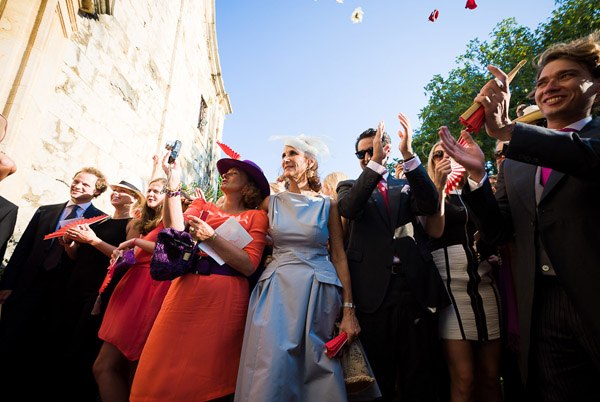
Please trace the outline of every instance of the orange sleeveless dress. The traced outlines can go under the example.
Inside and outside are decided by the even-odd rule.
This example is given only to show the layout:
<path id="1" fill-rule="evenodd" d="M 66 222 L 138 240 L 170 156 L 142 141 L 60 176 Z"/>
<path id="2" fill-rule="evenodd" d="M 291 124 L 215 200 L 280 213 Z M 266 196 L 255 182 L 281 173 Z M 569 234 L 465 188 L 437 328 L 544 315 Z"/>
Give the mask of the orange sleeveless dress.
<path id="1" fill-rule="evenodd" d="M 130 401 L 182 402 L 205 401 L 233 393 L 235 389 L 249 298 L 248 280 L 243 276 L 207 275 L 187 274 L 174 280 L 152 329 L 140 360 L 133 383 Z M 215 229 L 231 216 L 235 217 L 254 239 L 244 248 L 256 269 L 260 261 L 265 244 L 268 221 L 265 211 L 249 210 L 237 215 L 226 214 L 210 203 L 197 199 L 186 211 L 186 215 L 199 216 L 204 209 L 209 212 L 206 222 Z"/>

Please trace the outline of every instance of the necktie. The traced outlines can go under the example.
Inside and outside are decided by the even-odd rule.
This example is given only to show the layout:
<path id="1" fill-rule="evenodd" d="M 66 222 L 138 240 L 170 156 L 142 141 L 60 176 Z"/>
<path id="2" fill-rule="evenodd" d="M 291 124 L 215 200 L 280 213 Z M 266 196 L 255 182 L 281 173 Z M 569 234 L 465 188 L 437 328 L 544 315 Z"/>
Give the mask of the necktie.
<path id="1" fill-rule="evenodd" d="M 550 168 L 545 167 L 541 167 L 541 182 L 542 186 L 545 186 L 547 182 L 552 171 L 552 169 Z M 559 131 L 566 132 L 576 132 L 578 131 L 572 128 L 566 127 L 561 129 L 557 130 Z"/>
<path id="2" fill-rule="evenodd" d="M 388 199 L 387 188 L 384 183 L 384 182 L 383 178 L 382 180 L 378 182 L 377 186 L 384 200 L 384 201 L 389 214 L 390 211 L 389 208 L 389 203 Z"/>
<path id="3" fill-rule="evenodd" d="M 77 218 L 77 213 L 80 208 L 78 205 L 73 205 L 69 207 L 71 208 L 71 209 L 69 213 L 64 219 L 65 220 L 76 218 Z"/>
<path id="4" fill-rule="evenodd" d="M 63 251 L 63 247 L 59 243 L 57 239 L 52 239 L 52 243 L 50 249 L 47 254 L 43 262 L 43 266 L 46 271 L 50 271 L 57 267 L 62 257 Z M 63 220 L 77 218 L 77 213 L 80 208 L 82 208 L 77 205 L 73 205 L 67 208 L 70 208 L 70 212 L 65 216 Z"/>

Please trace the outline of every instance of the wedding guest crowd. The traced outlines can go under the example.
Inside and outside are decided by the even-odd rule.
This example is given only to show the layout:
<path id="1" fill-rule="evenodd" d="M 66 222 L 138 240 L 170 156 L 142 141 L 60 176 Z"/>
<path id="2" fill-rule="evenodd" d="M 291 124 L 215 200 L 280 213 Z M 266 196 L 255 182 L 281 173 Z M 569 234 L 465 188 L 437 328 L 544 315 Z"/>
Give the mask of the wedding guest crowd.
<path id="1" fill-rule="evenodd" d="M 200 190 L 193 198 L 182 190 L 183 170 L 177 160 L 155 156 L 148 188 L 130 179 L 110 183 L 99 169 L 85 166 L 73 175 L 67 203 L 39 206 L 19 240 L 0 279 L 0 393 L 2 401 L 155 402 L 221 401 L 254 402 L 341 402 L 358 400 L 420 402 L 540 401 L 544 402 L 599 401 L 600 355 L 599 231 L 600 213 L 593 200 L 600 199 L 600 119 L 591 115 L 600 98 L 600 32 L 574 41 L 550 46 L 537 60 L 535 105 L 518 107 L 519 117 L 511 120 L 509 79 L 498 67 L 487 67 L 494 78 L 483 86 L 474 101 L 483 107 L 486 133 L 496 140 L 497 175 L 492 176 L 480 145 L 467 130 L 458 139 L 444 126 L 424 165 L 412 149 L 412 127 L 404 113 L 398 113 L 400 162 L 391 163 L 391 140 L 383 122 L 358 134 L 353 146 L 362 173 L 355 179 L 334 171 L 321 180 L 318 162 L 330 151 L 321 138 L 305 136 L 282 137 L 281 175 L 270 183 L 257 163 L 234 156 L 217 161 L 222 197 L 207 201 Z M 16 221 L 17 207 L 0 196 L 0 258 Z M 104 214 L 91 203 L 110 186 L 113 215 Z M 15 163 L 0 151 L 0 181 L 17 171 Z M 167 269 L 186 268 L 172 279 L 157 278 L 153 270 L 160 259 Z M 366 385 L 358 394 L 347 381 L 360 370 Z M 162 255 L 168 235 L 176 239 L 176 255 Z M 0 114 L 0 142 L 9 123 Z M 339 339 L 341 353 L 331 353 Z M 93 224 L 78 220 L 98 218 Z"/>

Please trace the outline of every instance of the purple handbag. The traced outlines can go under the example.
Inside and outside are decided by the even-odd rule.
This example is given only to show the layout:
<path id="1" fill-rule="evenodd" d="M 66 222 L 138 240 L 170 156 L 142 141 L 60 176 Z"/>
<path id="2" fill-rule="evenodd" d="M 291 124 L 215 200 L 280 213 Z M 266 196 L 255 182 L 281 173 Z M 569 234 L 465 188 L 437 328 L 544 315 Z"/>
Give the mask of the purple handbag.
<path id="1" fill-rule="evenodd" d="M 172 280 L 180 276 L 193 270 L 198 259 L 197 250 L 197 244 L 188 232 L 176 230 L 171 228 L 167 228 L 159 232 L 156 240 L 154 252 L 150 264 L 150 273 L 152 278 L 158 281 L 163 281 Z"/>

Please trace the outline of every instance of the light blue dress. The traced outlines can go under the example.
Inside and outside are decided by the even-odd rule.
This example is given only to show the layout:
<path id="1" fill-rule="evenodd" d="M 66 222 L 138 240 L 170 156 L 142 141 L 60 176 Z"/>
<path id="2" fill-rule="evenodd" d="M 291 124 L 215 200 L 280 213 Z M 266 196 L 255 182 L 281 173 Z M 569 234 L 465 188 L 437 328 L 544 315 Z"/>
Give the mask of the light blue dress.
<path id="1" fill-rule="evenodd" d="M 324 344 L 334 336 L 335 323 L 340 317 L 342 301 L 341 284 L 329 257 L 327 246 L 329 235 L 327 224 L 329 215 L 330 201 L 328 197 L 281 192 L 269 198 L 269 233 L 273 241 L 273 261 L 266 267 L 251 296 L 234 401 L 263 402 L 288 402 L 301 401 L 312 402 L 347 401 L 342 369 L 339 360 L 326 357 Z"/>

